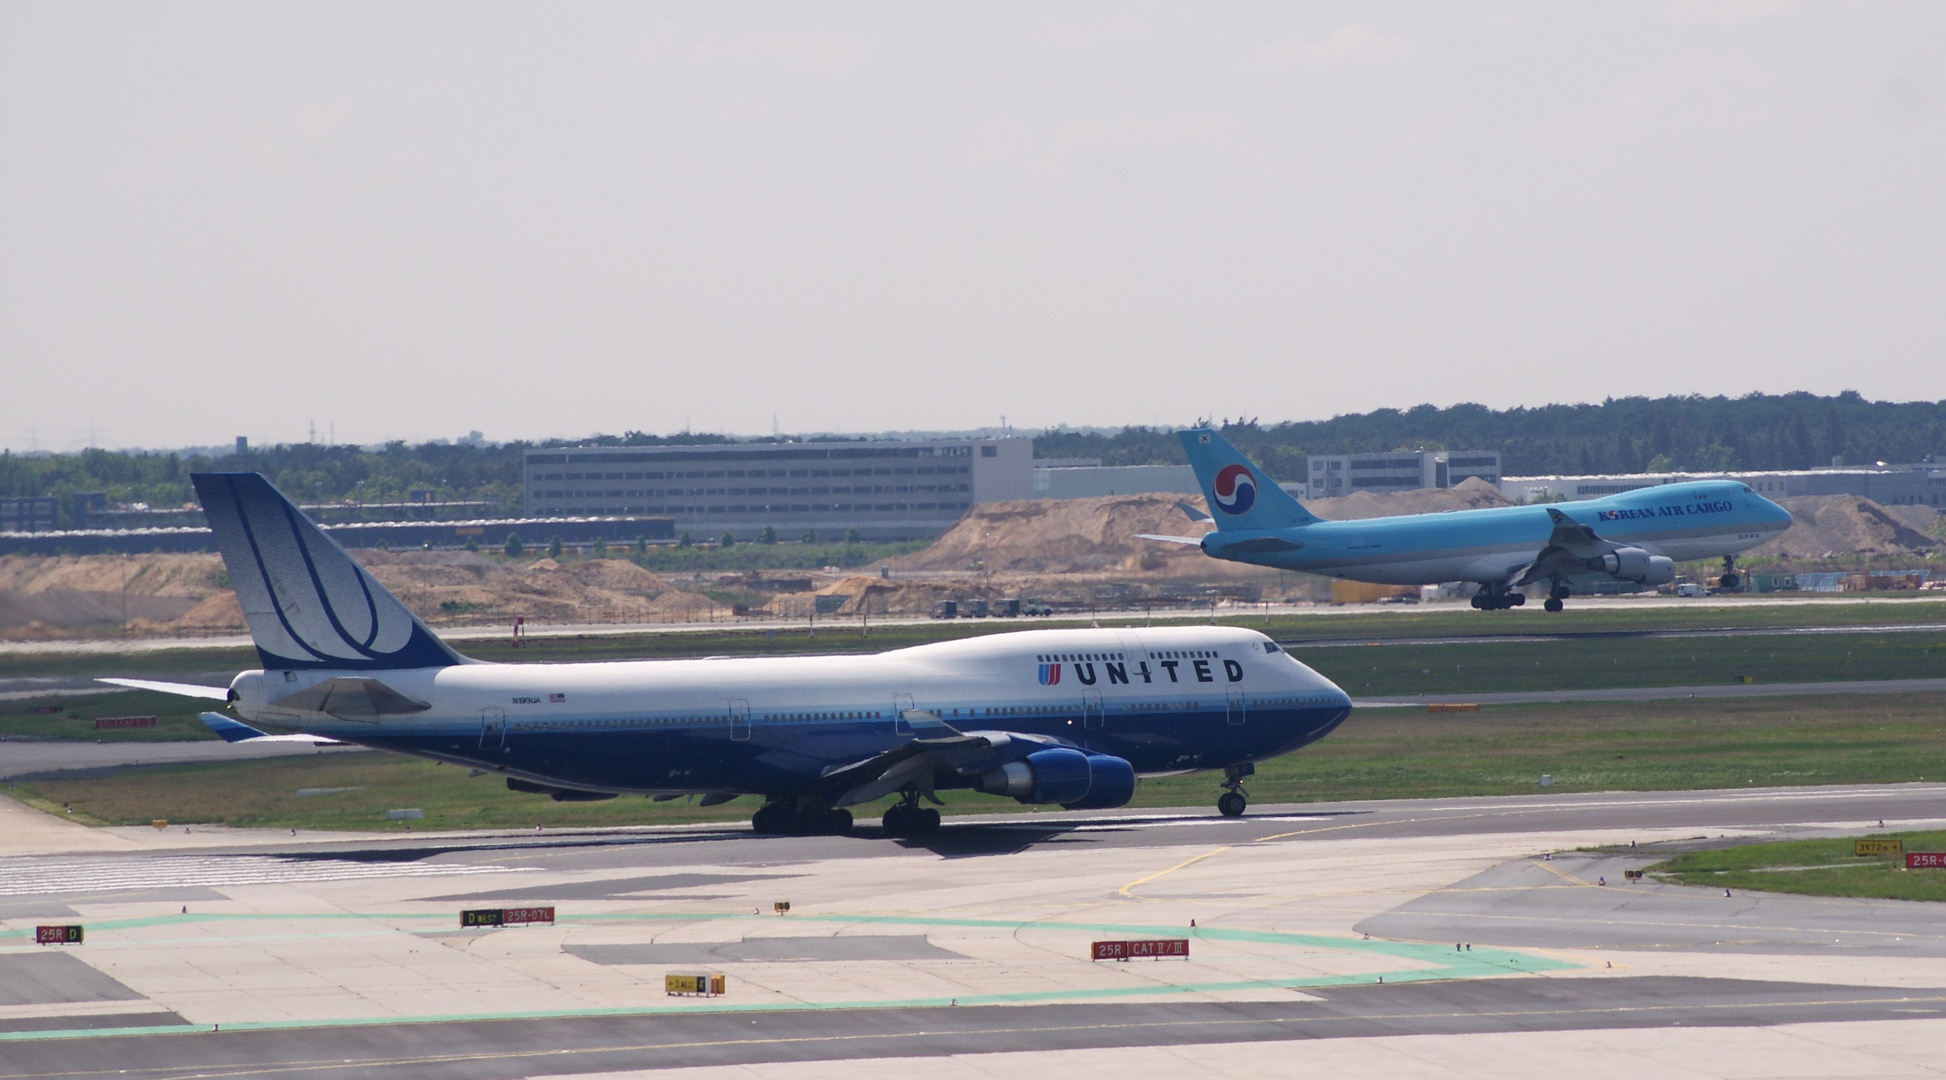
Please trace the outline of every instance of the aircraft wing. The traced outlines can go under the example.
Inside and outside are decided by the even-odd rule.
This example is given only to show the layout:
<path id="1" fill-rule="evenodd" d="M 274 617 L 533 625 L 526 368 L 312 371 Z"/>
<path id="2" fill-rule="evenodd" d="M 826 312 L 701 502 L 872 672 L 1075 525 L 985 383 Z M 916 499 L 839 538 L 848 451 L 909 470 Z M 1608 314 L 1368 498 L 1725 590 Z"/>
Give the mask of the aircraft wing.
<path id="1" fill-rule="evenodd" d="M 344 744 L 339 741 L 319 736 L 295 734 L 291 735 L 273 735 L 214 712 L 199 713 L 200 719 L 215 733 L 228 742 L 276 743 L 301 742 L 322 746 Z"/>
<path id="2" fill-rule="evenodd" d="M 1602 539 L 1589 527 L 1574 520 L 1555 508 L 1548 506 L 1547 511 L 1553 523 L 1553 528 L 1547 543 L 1529 564 L 1518 571 L 1510 584 L 1514 587 L 1523 586 L 1562 572 L 1578 572 L 1584 569 L 1589 561 L 1616 550 L 1621 545 Z"/>
<path id="3" fill-rule="evenodd" d="M 840 807 L 862 804 L 915 786 L 933 800 L 933 777 L 940 770 L 968 775 L 986 771 L 1059 743 L 1039 736 L 999 731 L 958 732 L 931 714 L 915 710 L 904 714 L 914 731 L 927 733 L 866 760 L 828 772 L 821 780 L 821 786 L 837 794 L 833 803 Z"/>
<path id="4" fill-rule="evenodd" d="M 1202 537 L 1193 537 L 1151 534 L 1135 534 L 1134 538 L 1196 546 L 1200 546 L 1202 542 Z"/>
<path id="5" fill-rule="evenodd" d="M 229 697 L 228 688 L 150 680 L 119 678 L 98 678 L 97 681 L 129 688 L 214 700 L 227 701 Z"/>

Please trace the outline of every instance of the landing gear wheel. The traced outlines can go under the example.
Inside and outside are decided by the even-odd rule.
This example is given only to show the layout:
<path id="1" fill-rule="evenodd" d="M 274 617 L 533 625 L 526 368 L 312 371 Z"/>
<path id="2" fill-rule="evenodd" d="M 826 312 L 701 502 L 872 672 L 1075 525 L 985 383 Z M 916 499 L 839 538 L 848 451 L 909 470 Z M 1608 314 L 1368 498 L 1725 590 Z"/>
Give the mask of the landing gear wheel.
<path id="1" fill-rule="evenodd" d="M 1477 610 L 1486 610 L 1488 606 L 1488 598 L 1482 594 L 1476 594 L 1471 599 L 1471 606 Z"/>
<path id="2" fill-rule="evenodd" d="M 1726 589 L 1735 589 L 1739 587 L 1741 583 L 1741 579 L 1739 575 L 1735 573 L 1726 573 L 1719 578 L 1719 587 Z"/>
<path id="3" fill-rule="evenodd" d="M 756 811 L 752 819 L 752 830 L 758 833 L 777 835 L 791 832 L 794 816 L 785 804 L 772 803 L 765 805 Z"/>
<path id="4" fill-rule="evenodd" d="M 1507 596 L 1506 601 L 1507 605 L 1513 607 L 1524 606 L 1527 598 L 1524 593 L 1512 593 Z"/>
<path id="5" fill-rule="evenodd" d="M 1543 606 L 1546 611 L 1550 613 L 1559 613 L 1565 608 L 1562 599 L 1551 597 L 1545 601 Z"/>
<path id="6" fill-rule="evenodd" d="M 1218 799 L 1217 807 L 1223 816 L 1232 818 L 1241 817 L 1247 808 L 1247 800 L 1243 794 L 1237 791 L 1228 791 Z"/>
<path id="7" fill-rule="evenodd" d="M 882 831 L 889 836 L 903 837 L 911 834 L 911 818 L 914 808 L 901 803 L 889 807 L 882 816 L 881 825 Z"/>
<path id="8" fill-rule="evenodd" d="M 941 823 L 941 815 L 937 809 L 928 807 L 916 809 L 911 817 L 913 827 L 911 835 L 916 836 L 930 835 L 938 831 Z"/>

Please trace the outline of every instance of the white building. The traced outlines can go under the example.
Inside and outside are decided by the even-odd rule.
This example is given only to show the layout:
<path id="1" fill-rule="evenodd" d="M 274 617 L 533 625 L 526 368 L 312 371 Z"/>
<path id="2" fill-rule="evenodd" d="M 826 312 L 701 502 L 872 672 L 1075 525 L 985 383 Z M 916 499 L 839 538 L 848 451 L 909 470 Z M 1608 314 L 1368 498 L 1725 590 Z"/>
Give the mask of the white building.
<path id="1" fill-rule="evenodd" d="M 1309 477 L 1305 490 L 1310 498 L 1340 497 L 1358 491 L 1383 493 L 1430 488 L 1450 488 L 1473 476 L 1496 485 L 1501 482 L 1500 455 L 1497 451 L 1450 451 L 1440 450 L 1332 455 L 1309 455 Z"/>

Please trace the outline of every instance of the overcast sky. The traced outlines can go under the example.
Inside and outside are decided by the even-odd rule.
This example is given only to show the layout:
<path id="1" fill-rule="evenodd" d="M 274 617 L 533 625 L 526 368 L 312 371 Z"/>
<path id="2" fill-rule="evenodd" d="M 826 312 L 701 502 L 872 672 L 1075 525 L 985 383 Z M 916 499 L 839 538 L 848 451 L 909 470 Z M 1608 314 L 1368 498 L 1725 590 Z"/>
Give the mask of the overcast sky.
<path id="1" fill-rule="evenodd" d="M 807 431 L 1185 422 L 1201 415 L 1301 419 L 1425 402 L 1512 406 L 1640 394 L 1856 389 L 1873 399 L 1946 399 L 1946 3 L 1724 2 L 1326 4 L 682 3 L 3 3 L 0 14 L 0 446 L 139 446 L 323 439 L 527 438 L 636 430 Z"/>

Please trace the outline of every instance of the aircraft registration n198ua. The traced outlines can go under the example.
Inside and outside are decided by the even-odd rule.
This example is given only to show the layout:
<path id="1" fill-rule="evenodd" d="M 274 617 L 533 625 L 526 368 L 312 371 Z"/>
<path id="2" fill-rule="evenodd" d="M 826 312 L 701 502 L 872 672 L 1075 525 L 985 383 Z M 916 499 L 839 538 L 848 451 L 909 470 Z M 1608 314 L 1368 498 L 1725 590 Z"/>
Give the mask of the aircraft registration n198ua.
<path id="1" fill-rule="evenodd" d="M 264 667 L 239 674 L 226 690 L 143 681 L 143 687 L 223 699 L 250 724 L 503 773 L 509 788 L 571 802 L 640 794 L 664 798 L 699 795 L 706 806 L 747 794 L 764 797 L 752 823 L 758 831 L 800 834 L 844 832 L 853 822 L 849 807 L 896 795 L 882 822 L 889 835 L 920 835 L 939 827 L 938 790 L 964 789 L 1079 810 L 1126 805 L 1140 776 L 1223 769 L 1222 813 L 1242 815 L 1255 762 L 1289 752 L 1329 734 L 1351 711 L 1346 693 L 1256 632 L 1222 627 L 1021 631 L 863 655 L 527 664 L 482 663 L 456 654 L 259 474 L 212 472 L 192 477 Z"/>
<path id="2" fill-rule="evenodd" d="M 1348 521 L 1320 520 L 1215 431 L 1196 429 L 1178 432 L 1211 511 L 1198 521 L 1213 521 L 1216 530 L 1199 537 L 1143 536 L 1148 539 L 1198 545 L 1215 558 L 1372 583 L 1407 585 L 1461 581 L 1480 585 L 1472 606 L 1492 611 L 1525 604 L 1524 586 L 1545 582 L 1549 588 L 1546 610 L 1559 613 L 1576 580 L 1604 578 L 1653 586 L 1672 581 L 1675 561 L 1723 558 L 1722 586 L 1736 587 L 1734 554 L 1762 543 L 1791 524 L 1790 513 L 1738 481 L 1724 480 L 1677 483 L 1560 505 L 1504 507 Z"/>

